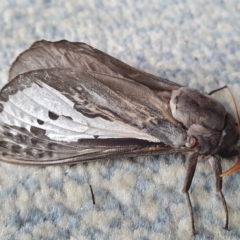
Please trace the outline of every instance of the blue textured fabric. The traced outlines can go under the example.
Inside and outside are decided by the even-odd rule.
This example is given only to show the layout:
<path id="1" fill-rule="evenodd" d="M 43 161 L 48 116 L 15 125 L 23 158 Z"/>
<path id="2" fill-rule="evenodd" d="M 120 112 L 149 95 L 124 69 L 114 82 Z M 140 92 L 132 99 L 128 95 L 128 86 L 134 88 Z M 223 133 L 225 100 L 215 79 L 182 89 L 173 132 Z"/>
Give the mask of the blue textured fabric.
<path id="1" fill-rule="evenodd" d="M 11 64 L 20 52 L 28 48 L 34 41 L 42 39 L 53 41 L 62 39 L 85 42 L 108 53 L 133 66 L 171 80 L 183 85 L 196 88 L 202 91 L 208 91 L 227 84 L 232 87 L 239 103 L 240 96 L 240 26 L 240 3 L 236 0 L 193 1 L 189 0 L 150 0 L 122 1 L 84 0 L 80 1 L 22 0 L 0 1 L 0 66 L 1 86 L 7 82 L 7 75 Z M 97 239 L 136 239 L 140 240 L 175 239 L 192 239 L 189 213 L 184 196 L 181 192 L 185 174 L 184 159 L 180 154 L 155 157 L 141 157 L 132 159 L 110 160 L 72 166 L 59 166 L 43 168 L 35 167 L 23 167 L 0 163 L 0 239 L 22 240 Z M 240 211 L 239 190 L 240 172 L 225 178 L 223 190 L 229 207 L 230 223 L 230 231 L 223 231 L 224 212 L 220 199 L 215 191 L 214 178 L 208 163 L 204 161 L 198 164 L 196 174 L 190 191 L 195 215 L 196 227 L 199 233 L 195 239 L 240 239 Z M 234 161 L 222 160 L 224 170 L 234 165 Z M 225 103 L 229 97 L 219 93 L 220 99 Z M 96 204 L 92 203 L 90 184 L 94 193 Z"/>

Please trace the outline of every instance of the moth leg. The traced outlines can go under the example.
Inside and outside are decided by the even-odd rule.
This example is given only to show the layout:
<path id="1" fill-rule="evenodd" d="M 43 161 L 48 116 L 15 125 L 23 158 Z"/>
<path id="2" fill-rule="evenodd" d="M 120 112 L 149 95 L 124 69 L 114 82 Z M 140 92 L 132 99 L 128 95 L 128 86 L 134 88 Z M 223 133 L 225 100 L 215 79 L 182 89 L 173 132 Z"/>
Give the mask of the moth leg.
<path id="1" fill-rule="evenodd" d="M 189 156 L 188 156 L 186 161 L 187 171 L 184 183 L 183 192 L 185 194 L 189 210 L 190 213 L 192 230 L 193 235 L 196 235 L 197 233 L 195 229 L 195 225 L 194 221 L 193 210 L 189 193 L 189 191 L 192 181 L 195 171 L 197 163 L 198 155 L 197 153 L 194 153 Z"/>
<path id="2" fill-rule="evenodd" d="M 208 159 L 208 160 L 211 166 L 215 176 L 216 182 L 215 181 L 216 191 L 219 192 L 220 196 L 225 212 L 225 217 L 226 219 L 224 228 L 225 230 L 229 230 L 228 227 L 229 219 L 228 210 L 225 198 L 222 192 L 222 177 L 220 177 L 222 170 L 219 158 L 218 159 L 215 155 L 213 158 L 213 156 Z"/>

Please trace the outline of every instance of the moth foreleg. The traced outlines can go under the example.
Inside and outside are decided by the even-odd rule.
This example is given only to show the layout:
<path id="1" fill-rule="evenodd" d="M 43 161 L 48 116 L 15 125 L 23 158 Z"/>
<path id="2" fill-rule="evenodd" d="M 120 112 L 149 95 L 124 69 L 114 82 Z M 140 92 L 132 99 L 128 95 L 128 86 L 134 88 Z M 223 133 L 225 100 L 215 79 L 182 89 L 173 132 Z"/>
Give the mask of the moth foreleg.
<path id="1" fill-rule="evenodd" d="M 195 229 L 195 225 L 194 221 L 193 210 L 190 198 L 189 191 L 195 171 L 197 163 L 198 155 L 197 153 L 194 153 L 189 156 L 188 156 L 186 161 L 187 171 L 184 183 L 183 192 L 185 194 L 187 201 L 190 214 L 191 220 L 192 231 L 193 235 L 196 235 L 197 233 Z"/>
<path id="2" fill-rule="evenodd" d="M 225 210 L 225 214 L 226 218 L 224 229 L 226 230 L 230 230 L 228 228 L 229 217 L 228 214 L 228 210 L 225 198 L 222 192 L 222 177 L 219 176 L 222 174 L 222 170 L 220 162 L 218 157 L 214 156 L 211 156 L 208 160 L 211 166 L 214 173 L 216 182 L 215 181 L 216 191 L 219 192 L 222 203 Z"/>

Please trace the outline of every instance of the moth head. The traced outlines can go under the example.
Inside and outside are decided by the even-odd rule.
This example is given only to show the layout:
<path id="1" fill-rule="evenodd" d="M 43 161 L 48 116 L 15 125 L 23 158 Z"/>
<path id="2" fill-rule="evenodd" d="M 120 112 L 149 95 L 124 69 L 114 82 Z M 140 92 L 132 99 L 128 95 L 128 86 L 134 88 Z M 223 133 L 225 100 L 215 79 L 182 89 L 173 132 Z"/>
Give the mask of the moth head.
<path id="1" fill-rule="evenodd" d="M 235 108 L 236 116 L 237 120 L 237 124 L 238 128 L 235 130 L 238 131 L 238 140 L 235 146 L 233 147 L 232 152 L 236 154 L 233 154 L 237 156 L 237 161 L 235 165 L 231 168 L 225 172 L 220 175 L 221 177 L 229 175 L 239 170 L 240 170 L 240 115 L 239 108 L 238 108 L 236 99 L 230 88 L 228 88 L 229 91 L 233 100 L 233 101 Z"/>

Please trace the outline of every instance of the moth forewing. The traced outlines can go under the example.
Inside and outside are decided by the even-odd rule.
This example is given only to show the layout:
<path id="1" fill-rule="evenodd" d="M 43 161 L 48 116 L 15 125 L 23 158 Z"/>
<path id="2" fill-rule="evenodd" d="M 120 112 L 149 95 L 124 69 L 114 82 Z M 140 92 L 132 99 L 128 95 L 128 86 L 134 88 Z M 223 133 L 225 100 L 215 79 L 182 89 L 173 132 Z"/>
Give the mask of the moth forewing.
<path id="1" fill-rule="evenodd" d="M 183 190 L 189 207 L 193 234 L 196 234 L 194 223 L 193 211 L 189 191 L 197 163 L 200 158 L 209 159 L 216 177 L 216 189 L 220 194 L 226 214 L 225 228 L 228 229 L 228 213 L 226 203 L 222 191 L 221 167 L 218 156 L 231 156 L 238 155 L 239 149 L 237 143 L 239 139 L 239 130 L 234 119 L 221 104 L 209 96 L 196 90 L 184 87 L 165 79 L 144 72 L 134 68 L 84 43 L 72 43 L 64 40 L 57 42 L 38 41 L 16 59 L 10 70 L 9 77 L 9 83 L 0 91 L 0 138 L 1 160 L 10 163 L 28 165 L 41 165 L 70 164 L 107 158 L 125 157 L 143 155 L 174 153 L 187 154 L 187 172 Z"/>

